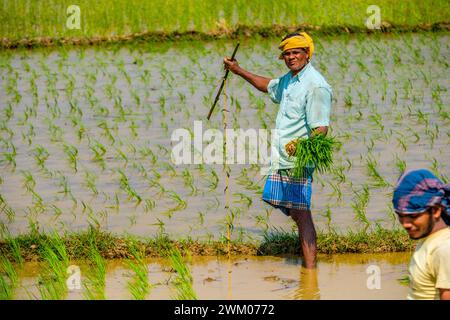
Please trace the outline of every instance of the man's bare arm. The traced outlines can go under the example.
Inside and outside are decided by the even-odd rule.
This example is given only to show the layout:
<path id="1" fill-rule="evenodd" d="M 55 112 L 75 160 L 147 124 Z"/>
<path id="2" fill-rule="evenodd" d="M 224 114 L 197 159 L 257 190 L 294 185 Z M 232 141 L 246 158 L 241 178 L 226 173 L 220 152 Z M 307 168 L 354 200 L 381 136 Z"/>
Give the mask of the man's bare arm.
<path id="1" fill-rule="evenodd" d="M 269 83 L 271 79 L 253 74 L 247 71 L 240 67 L 236 60 L 232 60 L 225 56 L 224 61 L 224 65 L 226 69 L 228 69 L 235 74 L 239 75 L 259 90 L 263 92 L 267 92 L 268 90 L 267 88 Z"/>
<path id="2" fill-rule="evenodd" d="M 450 300 L 450 289 L 439 289 L 440 293 L 440 299 L 443 300 Z"/>

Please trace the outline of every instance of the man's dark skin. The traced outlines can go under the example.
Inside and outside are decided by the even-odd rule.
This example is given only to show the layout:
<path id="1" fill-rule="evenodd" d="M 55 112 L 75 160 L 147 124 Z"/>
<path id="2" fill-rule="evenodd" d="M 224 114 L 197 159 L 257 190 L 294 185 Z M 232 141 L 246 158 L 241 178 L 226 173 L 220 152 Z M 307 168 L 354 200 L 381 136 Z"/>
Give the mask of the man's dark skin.
<path id="1" fill-rule="evenodd" d="M 299 238 L 304 258 L 303 265 L 306 268 L 316 268 L 316 258 L 317 254 L 316 241 L 317 237 L 310 210 L 289 209 L 289 214 L 296 223 L 298 228 Z M 264 92 L 268 92 L 268 85 L 271 79 L 253 74 L 241 68 L 236 60 L 225 57 L 224 60 L 224 66 L 232 72 L 242 77 L 260 91 Z M 293 76 L 297 75 L 309 61 L 309 48 L 294 48 L 283 51 L 284 62 L 291 72 Z M 321 133 L 326 135 L 329 127 L 325 126 L 313 128 L 313 135 Z"/>
<path id="2" fill-rule="evenodd" d="M 411 239 L 417 240 L 426 237 L 431 234 L 448 227 L 444 221 L 441 216 L 442 212 L 442 208 L 439 205 L 434 207 L 430 207 L 427 211 L 415 214 L 404 214 L 397 212 L 398 218 L 400 223 L 408 233 Z M 439 288 L 441 300 L 450 300 L 450 289 L 441 289 Z"/>

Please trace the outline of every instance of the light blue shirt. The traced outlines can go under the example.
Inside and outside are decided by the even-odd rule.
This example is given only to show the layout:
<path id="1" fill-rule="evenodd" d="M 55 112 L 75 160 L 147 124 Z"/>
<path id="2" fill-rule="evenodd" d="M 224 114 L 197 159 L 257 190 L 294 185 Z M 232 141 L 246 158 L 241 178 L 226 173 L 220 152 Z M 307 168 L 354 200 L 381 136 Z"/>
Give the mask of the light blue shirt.
<path id="1" fill-rule="evenodd" d="M 280 105 L 276 120 L 276 129 L 272 135 L 271 158 L 271 171 L 278 169 L 286 169 L 294 167 L 294 157 L 290 157 L 285 150 L 285 145 L 294 139 L 298 138 L 309 137 L 312 129 L 322 126 L 329 126 L 329 122 L 332 97 L 332 91 L 331 87 L 317 70 L 309 62 L 295 77 L 290 71 L 282 77 L 271 80 L 268 85 L 268 93 L 272 101 Z"/>

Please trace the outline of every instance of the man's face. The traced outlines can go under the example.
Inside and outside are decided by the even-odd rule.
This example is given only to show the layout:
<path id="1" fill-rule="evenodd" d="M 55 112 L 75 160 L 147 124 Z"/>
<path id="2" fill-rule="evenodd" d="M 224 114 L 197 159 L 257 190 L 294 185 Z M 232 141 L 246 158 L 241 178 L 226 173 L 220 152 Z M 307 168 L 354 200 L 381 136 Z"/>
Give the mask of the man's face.
<path id="1" fill-rule="evenodd" d="M 435 224 L 435 220 L 433 215 L 431 209 L 424 212 L 415 214 L 405 214 L 397 213 L 400 224 L 403 226 L 408 233 L 411 239 L 415 239 L 415 240 L 423 238 L 430 234 Z"/>
<path id="2" fill-rule="evenodd" d="M 308 61 L 308 52 L 309 48 L 293 48 L 285 51 L 282 54 L 283 57 L 286 65 L 291 71 L 294 75 L 298 73 L 304 66 Z"/>

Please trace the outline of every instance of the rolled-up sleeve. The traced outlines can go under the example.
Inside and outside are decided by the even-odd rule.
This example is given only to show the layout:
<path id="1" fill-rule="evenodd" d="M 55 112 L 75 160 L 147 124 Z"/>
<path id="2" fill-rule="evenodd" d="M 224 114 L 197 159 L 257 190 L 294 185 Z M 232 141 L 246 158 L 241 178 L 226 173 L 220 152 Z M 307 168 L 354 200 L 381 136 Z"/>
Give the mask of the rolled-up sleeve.
<path id="1" fill-rule="evenodd" d="M 317 87 L 313 89 L 311 94 L 307 97 L 306 112 L 306 121 L 308 125 L 311 129 L 323 126 L 329 126 L 329 121 L 331 108 L 332 98 L 332 92 L 328 88 L 322 87 Z"/>
<path id="2" fill-rule="evenodd" d="M 268 86 L 268 93 L 272 101 L 278 104 L 280 103 L 282 95 L 280 83 L 280 79 L 278 77 L 277 79 L 273 79 L 269 81 Z"/>

